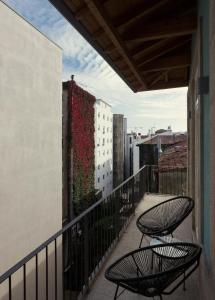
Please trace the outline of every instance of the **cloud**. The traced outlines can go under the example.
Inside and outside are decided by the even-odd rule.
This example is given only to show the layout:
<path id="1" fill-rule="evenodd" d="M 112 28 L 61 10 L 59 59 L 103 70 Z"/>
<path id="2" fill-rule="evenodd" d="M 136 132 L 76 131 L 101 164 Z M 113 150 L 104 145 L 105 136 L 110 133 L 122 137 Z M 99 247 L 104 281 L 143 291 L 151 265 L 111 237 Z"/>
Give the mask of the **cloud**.
<path id="1" fill-rule="evenodd" d="M 4 0 L 5 3 L 9 5 L 15 10 L 56 43 L 63 49 L 63 81 L 69 80 L 72 74 L 75 74 L 75 79 L 79 85 L 97 97 L 103 99 L 112 105 L 114 113 L 122 113 L 128 118 L 128 128 L 142 127 L 144 132 L 147 132 L 149 128 L 153 126 L 166 128 L 170 123 L 175 131 L 186 130 L 186 97 L 187 89 L 185 88 L 145 92 L 134 94 L 121 79 L 103 59 L 85 40 L 60 14 L 47 0 Z"/>

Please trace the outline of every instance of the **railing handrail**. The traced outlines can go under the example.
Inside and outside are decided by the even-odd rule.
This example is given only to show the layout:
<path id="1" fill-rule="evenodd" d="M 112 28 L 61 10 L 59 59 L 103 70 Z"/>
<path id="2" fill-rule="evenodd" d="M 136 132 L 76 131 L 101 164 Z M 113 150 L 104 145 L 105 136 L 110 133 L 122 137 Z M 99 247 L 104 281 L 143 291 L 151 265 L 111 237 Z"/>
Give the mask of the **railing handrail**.
<path id="1" fill-rule="evenodd" d="M 53 235 L 27 255 L 4 273 L 0 276 L 0 284 L 10 277 L 13 274 L 21 268 L 29 261 L 50 244 L 53 242 L 71 227 L 72 227 L 83 218 L 90 212 L 99 205 L 103 202 L 112 194 L 113 194 L 124 185 L 139 173 L 145 168 L 149 165 L 144 165 L 144 166 L 140 168 L 137 172 L 128 178 L 124 181 L 111 192 L 108 196 L 103 198 L 99 200 L 74 219 Z"/>

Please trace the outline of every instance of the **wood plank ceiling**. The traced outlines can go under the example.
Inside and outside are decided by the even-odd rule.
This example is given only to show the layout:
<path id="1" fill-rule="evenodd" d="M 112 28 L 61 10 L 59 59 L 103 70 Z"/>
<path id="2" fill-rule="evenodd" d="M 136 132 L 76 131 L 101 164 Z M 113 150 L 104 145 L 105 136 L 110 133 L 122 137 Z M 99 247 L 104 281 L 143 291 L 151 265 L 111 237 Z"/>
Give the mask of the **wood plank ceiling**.
<path id="1" fill-rule="evenodd" d="M 179 0 L 175 1 L 171 0 L 50 0 L 55 6 L 68 20 L 105 59 L 122 78 L 134 92 L 187 86 L 189 78 L 189 71 L 191 63 L 191 44 L 192 34 L 197 30 L 197 0 Z"/>

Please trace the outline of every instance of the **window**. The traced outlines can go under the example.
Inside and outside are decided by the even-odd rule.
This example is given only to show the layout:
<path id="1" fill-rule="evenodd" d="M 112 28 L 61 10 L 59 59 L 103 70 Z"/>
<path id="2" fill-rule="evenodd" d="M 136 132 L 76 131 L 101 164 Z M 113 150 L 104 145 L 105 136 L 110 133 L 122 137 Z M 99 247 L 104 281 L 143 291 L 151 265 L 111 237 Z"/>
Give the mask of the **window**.
<path id="1" fill-rule="evenodd" d="M 107 171 L 107 176 L 109 176 L 109 173 Z"/>
<path id="2" fill-rule="evenodd" d="M 105 187 L 103 187 L 103 191 L 105 191 Z"/>
<path id="3" fill-rule="evenodd" d="M 100 112 L 98 112 L 98 117 L 100 117 Z"/>
<path id="4" fill-rule="evenodd" d="M 103 127 L 103 135 L 105 132 L 105 127 Z"/>
<path id="5" fill-rule="evenodd" d="M 105 151 L 103 151 L 103 157 L 105 155 Z"/>
<path id="6" fill-rule="evenodd" d="M 105 121 L 105 115 L 103 113 L 103 118 Z"/>
<path id="7" fill-rule="evenodd" d="M 105 138 L 103 138 L 103 142 L 102 144 L 104 147 L 105 143 Z"/>
<path id="8" fill-rule="evenodd" d="M 105 163 L 103 163 L 103 167 L 105 167 Z"/>
<path id="9" fill-rule="evenodd" d="M 103 173 L 103 179 L 105 179 L 105 175 Z"/>
<path id="10" fill-rule="evenodd" d="M 107 150 L 107 154 L 109 154 L 109 150 Z"/>
<path id="11" fill-rule="evenodd" d="M 107 132 L 109 132 L 109 127 L 107 127 Z"/>
<path id="12" fill-rule="evenodd" d="M 100 181 L 100 177 L 98 177 L 97 181 L 98 179 L 98 184 Z"/>
<path id="13" fill-rule="evenodd" d="M 100 163 L 98 166 L 98 170 L 100 170 Z"/>
<path id="14" fill-rule="evenodd" d="M 100 129 L 100 125 L 98 125 L 98 132 Z"/>
<path id="15" fill-rule="evenodd" d="M 107 121 L 109 121 L 109 117 L 107 117 Z"/>

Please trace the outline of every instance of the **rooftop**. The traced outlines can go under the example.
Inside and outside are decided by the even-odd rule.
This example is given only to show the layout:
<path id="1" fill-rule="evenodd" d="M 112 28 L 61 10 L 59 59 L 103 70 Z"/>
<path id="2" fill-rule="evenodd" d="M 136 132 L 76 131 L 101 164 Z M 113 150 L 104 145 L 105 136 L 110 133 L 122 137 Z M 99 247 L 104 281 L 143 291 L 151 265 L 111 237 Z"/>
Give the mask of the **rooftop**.
<path id="1" fill-rule="evenodd" d="M 139 144 L 139 145 L 146 144 L 157 144 L 159 139 L 161 144 L 170 145 L 174 144 L 178 142 L 185 141 L 187 140 L 187 136 L 186 133 L 181 133 L 179 132 L 175 133 L 171 131 L 167 131 L 165 132 L 149 136 L 147 138 L 143 139 L 142 140 Z"/>

